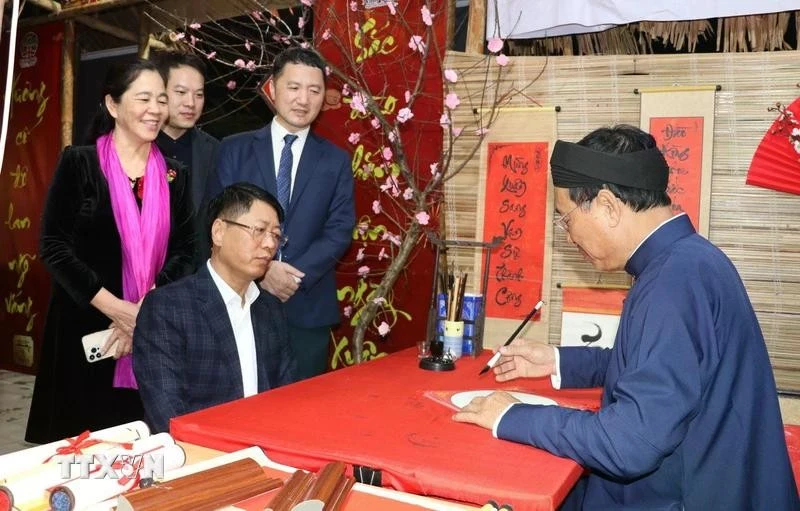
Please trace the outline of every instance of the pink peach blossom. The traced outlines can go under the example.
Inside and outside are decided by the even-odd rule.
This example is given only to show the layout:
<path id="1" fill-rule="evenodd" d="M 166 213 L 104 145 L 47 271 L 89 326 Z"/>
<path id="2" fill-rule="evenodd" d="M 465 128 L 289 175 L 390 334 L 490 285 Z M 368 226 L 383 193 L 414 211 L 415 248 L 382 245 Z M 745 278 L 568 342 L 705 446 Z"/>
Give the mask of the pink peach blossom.
<path id="1" fill-rule="evenodd" d="M 365 101 L 363 96 L 359 91 L 353 94 L 351 101 L 351 109 L 358 111 L 359 113 L 366 114 L 366 110 Z"/>
<path id="2" fill-rule="evenodd" d="M 408 47 L 413 50 L 421 53 L 425 53 L 425 44 L 422 36 L 417 35 L 413 35 L 409 40 Z"/>
<path id="3" fill-rule="evenodd" d="M 433 16 L 430 11 L 426 5 L 423 5 L 421 9 L 422 21 L 423 19 L 424 24 L 428 26 L 432 26 L 433 21 L 432 20 Z"/>
<path id="4" fill-rule="evenodd" d="M 488 50 L 492 53 L 496 53 L 502 50 L 504 43 L 502 39 L 494 37 L 488 41 Z"/>
<path id="5" fill-rule="evenodd" d="M 415 116 L 409 107 L 404 107 L 399 110 L 397 116 L 397 121 L 401 123 L 401 124 L 406 122 Z"/>
<path id="6" fill-rule="evenodd" d="M 451 92 L 446 95 L 445 100 L 445 105 L 451 110 L 456 108 L 460 104 L 460 100 L 457 94 Z"/>

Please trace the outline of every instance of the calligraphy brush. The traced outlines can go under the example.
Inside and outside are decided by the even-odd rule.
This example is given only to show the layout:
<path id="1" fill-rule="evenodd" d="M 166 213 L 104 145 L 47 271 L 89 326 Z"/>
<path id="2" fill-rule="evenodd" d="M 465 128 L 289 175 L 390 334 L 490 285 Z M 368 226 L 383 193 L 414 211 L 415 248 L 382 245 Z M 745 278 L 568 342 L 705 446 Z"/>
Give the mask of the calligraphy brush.
<path id="1" fill-rule="evenodd" d="M 541 308 L 545 304 L 541 299 L 523 320 L 522 322 L 503 345 L 504 346 L 509 346 L 525 326 Z M 490 370 L 497 362 L 501 356 L 499 348 L 496 353 L 493 355 L 484 367 L 479 374 L 480 376 Z"/>

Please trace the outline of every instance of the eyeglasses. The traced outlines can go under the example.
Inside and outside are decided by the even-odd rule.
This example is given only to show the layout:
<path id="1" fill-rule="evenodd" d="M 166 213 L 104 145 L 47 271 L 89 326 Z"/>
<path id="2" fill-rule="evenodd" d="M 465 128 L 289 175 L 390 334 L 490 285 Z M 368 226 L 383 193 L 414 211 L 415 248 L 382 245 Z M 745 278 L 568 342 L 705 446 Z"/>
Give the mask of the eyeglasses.
<path id="1" fill-rule="evenodd" d="M 569 225 L 566 220 L 574 211 L 583 204 L 578 204 L 568 212 L 558 217 L 553 220 L 553 224 L 561 229 L 567 233 L 569 229 Z"/>
<path id="2" fill-rule="evenodd" d="M 249 232 L 250 235 L 255 242 L 260 243 L 268 236 L 270 236 L 278 248 L 284 248 L 288 241 L 288 236 L 285 235 L 279 232 L 274 232 L 269 230 L 265 227 L 256 226 L 243 224 L 235 221 L 224 219 L 219 219 L 228 224 L 237 226 L 242 228 Z"/>

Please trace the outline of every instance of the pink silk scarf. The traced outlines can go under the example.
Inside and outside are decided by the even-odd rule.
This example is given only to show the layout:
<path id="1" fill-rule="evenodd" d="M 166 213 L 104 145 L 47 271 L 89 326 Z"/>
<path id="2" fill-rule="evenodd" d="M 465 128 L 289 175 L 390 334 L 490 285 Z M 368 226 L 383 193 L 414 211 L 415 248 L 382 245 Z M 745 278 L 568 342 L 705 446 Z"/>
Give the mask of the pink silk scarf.
<path id="1" fill-rule="evenodd" d="M 155 284 L 155 279 L 165 262 L 170 229 L 170 196 L 168 187 L 166 162 L 155 144 L 151 145 L 144 176 L 142 206 L 140 211 L 127 175 L 124 171 L 113 143 L 112 134 L 107 134 L 98 138 L 96 145 L 100 166 L 107 180 L 114 218 L 121 241 L 122 255 L 123 299 L 136 304 Z M 138 389 L 132 367 L 131 355 L 117 359 L 113 383 L 114 387 Z"/>

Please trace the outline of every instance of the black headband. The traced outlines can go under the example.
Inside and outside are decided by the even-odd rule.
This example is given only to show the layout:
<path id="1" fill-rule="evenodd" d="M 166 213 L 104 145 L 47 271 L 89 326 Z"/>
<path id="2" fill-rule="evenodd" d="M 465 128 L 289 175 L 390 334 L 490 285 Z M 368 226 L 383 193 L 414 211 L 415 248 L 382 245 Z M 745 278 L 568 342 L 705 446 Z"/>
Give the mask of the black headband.
<path id="1" fill-rule="evenodd" d="M 550 163 L 554 186 L 561 188 L 574 188 L 592 186 L 601 186 L 608 183 L 634 188 L 657 191 L 666 191 L 669 175 L 669 168 L 663 155 L 657 147 L 635 152 L 614 154 L 601 152 L 573 143 L 557 140 L 551 156 Z"/>

